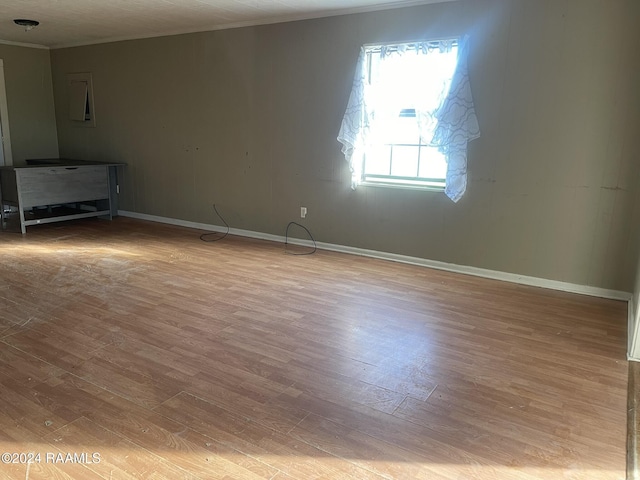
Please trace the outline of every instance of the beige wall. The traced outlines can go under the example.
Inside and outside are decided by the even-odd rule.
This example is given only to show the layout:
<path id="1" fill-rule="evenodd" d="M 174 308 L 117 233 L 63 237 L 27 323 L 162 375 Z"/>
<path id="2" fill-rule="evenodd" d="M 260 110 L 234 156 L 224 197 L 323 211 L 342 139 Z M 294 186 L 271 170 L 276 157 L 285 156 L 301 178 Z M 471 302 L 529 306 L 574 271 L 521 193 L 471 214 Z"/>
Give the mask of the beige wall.
<path id="1" fill-rule="evenodd" d="M 44 49 L 29 48 L 0 44 L 0 57 L 3 61 L 13 160 L 14 164 L 18 164 L 29 158 L 58 157 L 58 148 L 51 73 L 50 52 Z"/>
<path id="2" fill-rule="evenodd" d="M 462 0 L 450 3 L 265 26 L 55 50 L 51 52 L 60 152 L 64 156 L 127 162 L 121 201 L 122 209 L 200 222 L 217 223 L 210 204 L 216 203 L 232 227 L 283 235 L 288 220 L 299 220 L 299 206 L 309 207 L 305 222 L 317 240 L 605 288 L 632 291 L 639 233 L 632 224 L 638 177 L 636 137 L 640 127 L 639 7 L 636 0 Z M 356 192 L 349 189 L 349 175 L 336 138 L 349 93 L 360 44 L 429 38 L 466 33 L 472 36 L 470 67 L 482 137 L 470 144 L 469 191 L 457 205 L 440 193 L 360 187 Z M 97 128 L 74 128 L 66 118 L 66 73 L 88 71 L 93 73 Z"/>

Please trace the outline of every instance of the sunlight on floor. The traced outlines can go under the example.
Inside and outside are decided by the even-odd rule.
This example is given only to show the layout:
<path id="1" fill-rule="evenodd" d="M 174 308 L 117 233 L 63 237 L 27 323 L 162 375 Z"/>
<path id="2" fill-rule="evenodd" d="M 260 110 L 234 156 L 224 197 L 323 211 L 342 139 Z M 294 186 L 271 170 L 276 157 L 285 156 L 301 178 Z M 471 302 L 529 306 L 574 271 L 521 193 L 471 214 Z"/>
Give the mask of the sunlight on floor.
<path id="1" fill-rule="evenodd" d="M 251 446 L 261 452 L 251 455 L 229 452 L 230 448 L 213 440 L 199 446 L 188 443 L 180 444 L 173 438 L 173 447 L 189 449 L 181 452 L 170 448 L 153 452 L 132 443 L 109 431 L 107 442 L 125 444 L 126 448 L 92 444 L 70 444 L 66 431 L 61 434 L 53 433 L 48 436 L 52 444 L 20 442 L 22 451 L 15 451 L 10 441 L 0 442 L 2 470 L 10 478 L 23 478 L 31 480 L 39 478 L 93 478 L 87 469 L 101 477 L 114 479 L 131 477 L 140 478 L 190 478 L 190 474 L 198 478 L 237 478 L 269 478 L 281 472 L 291 475 L 295 478 L 303 472 L 321 474 L 322 478 L 344 478 L 352 467 L 359 467 L 372 473 L 372 477 L 426 479 L 484 479 L 552 480 L 561 479 L 590 480 L 597 479 L 624 480 L 624 472 L 589 469 L 582 469 L 577 465 L 570 465 L 566 469 L 548 468 L 531 468 L 523 466 L 482 465 L 470 459 L 464 464 L 437 464 L 381 461 L 363 458 L 312 457 L 304 455 L 294 457 L 263 453 L 265 447 Z"/>
<path id="2" fill-rule="evenodd" d="M 85 244 L 71 247 L 67 245 L 53 244 L 48 245 L 40 244 L 19 243 L 21 244 L 3 245 L 3 255 L 19 254 L 21 257 L 27 254 L 48 256 L 51 255 L 87 255 L 85 254 L 100 256 L 119 256 L 136 257 L 143 256 L 143 253 L 134 247 L 126 249 L 107 247 L 100 245 L 93 246 L 89 244 Z"/>

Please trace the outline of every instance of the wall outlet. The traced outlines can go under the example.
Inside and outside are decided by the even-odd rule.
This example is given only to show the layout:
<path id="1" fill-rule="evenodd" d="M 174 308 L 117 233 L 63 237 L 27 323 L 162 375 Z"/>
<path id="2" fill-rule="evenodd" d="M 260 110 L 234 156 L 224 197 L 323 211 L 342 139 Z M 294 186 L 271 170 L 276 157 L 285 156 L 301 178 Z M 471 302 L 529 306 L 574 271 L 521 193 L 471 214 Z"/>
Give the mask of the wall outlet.
<path id="1" fill-rule="evenodd" d="M 305 207 L 301 207 L 300 210 L 300 214 L 301 218 L 306 218 L 307 212 L 307 208 Z"/>

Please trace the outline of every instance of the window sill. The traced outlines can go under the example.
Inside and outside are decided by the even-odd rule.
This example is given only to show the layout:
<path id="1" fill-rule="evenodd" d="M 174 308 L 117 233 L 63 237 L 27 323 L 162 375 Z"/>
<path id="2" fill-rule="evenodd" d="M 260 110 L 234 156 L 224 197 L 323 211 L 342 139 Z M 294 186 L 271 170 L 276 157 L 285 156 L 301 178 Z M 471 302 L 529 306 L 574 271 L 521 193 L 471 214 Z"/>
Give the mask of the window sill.
<path id="1" fill-rule="evenodd" d="M 402 183 L 373 182 L 367 181 L 363 181 L 358 185 L 365 187 L 373 187 L 394 189 L 413 190 L 427 191 L 438 192 L 444 192 L 445 188 L 444 186 L 426 185 L 414 185 Z"/>

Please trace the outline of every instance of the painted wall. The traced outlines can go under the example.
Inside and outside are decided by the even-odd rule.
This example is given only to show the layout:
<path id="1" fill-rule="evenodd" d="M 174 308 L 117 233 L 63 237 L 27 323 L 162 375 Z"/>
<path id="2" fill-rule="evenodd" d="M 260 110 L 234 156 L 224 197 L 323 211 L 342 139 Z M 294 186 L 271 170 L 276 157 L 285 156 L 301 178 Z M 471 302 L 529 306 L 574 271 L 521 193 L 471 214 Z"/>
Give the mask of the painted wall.
<path id="1" fill-rule="evenodd" d="M 0 44 L 0 58 L 3 59 L 13 163 L 18 165 L 28 158 L 58 157 L 58 145 L 52 83 L 50 55 L 49 50 Z"/>
<path id="2" fill-rule="evenodd" d="M 319 241 L 371 249 L 603 288 L 633 291 L 639 230 L 629 221 L 634 211 L 639 169 L 636 137 L 640 127 L 640 32 L 637 28 L 640 12 L 637 0 L 462 0 L 455 2 L 331 18 L 56 50 L 51 52 L 60 155 L 128 163 L 121 196 L 121 209 L 205 223 L 219 223 L 210 206 L 215 203 L 232 227 L 282 235 L 288 220 L 299 220 L 299 206 L 309 207 L 305 224 Z M 349 190 L 349 173 L 336 138 L 350 89 L 359 47 L 365 43 L 435 38 L 466 33 L 472 36 L 470 71 L 482 136 L 471 144 L 469 154 L 469 188 L 464 198 L 455 205 L 442 193 L 370 187 Z M 93 74 L 97 128 L 75 128 L 67 118 L 66 73 L 89 71 Z"/>

